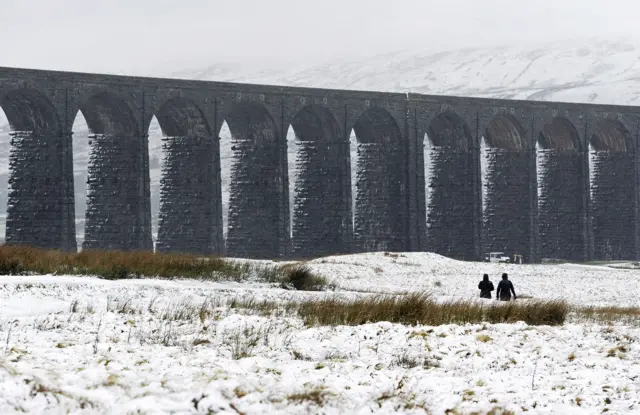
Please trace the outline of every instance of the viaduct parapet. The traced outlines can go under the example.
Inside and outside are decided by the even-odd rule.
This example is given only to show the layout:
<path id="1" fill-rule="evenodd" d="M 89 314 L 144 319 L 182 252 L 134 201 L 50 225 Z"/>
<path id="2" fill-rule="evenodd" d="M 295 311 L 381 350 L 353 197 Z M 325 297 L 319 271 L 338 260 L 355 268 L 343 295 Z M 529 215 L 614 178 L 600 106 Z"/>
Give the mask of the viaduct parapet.
<path id="1" fill-rule="evenodd" d="M 518 252 L 533 263 L 545 257 L 573 260 L 636 259 L 640 258 L 638 142 L 640 108 L 633 107 L 302 88 L 0 68 L 0 104 L 13 130 L 9 151 L 10 169 L 6 243 L 76 251 L 73 170 L 73 121 L 81 110 L 91 131 L 84 249 L 152 250 L 148 134 L 151 118 L 156 117 L 162 129 L 165 160 L 162 172 L 157 250 L 256 258 L 312 257 L 343 253 L 381 251 L 431 251 L 461 259 L 478 259 L 488 251 Z M 223 230 L 219 132 L 225 120 L 232 134 L 233 154 L 227 236 Z M 290 126 L 295 130 L 298 168 L 293 203 L 289 203 L 287 132 Z M 352 178 L 349 147 L 352 130 L 357 138 L 358 170 Z M 357 193 L 352 198 L 352 180 Z"/>

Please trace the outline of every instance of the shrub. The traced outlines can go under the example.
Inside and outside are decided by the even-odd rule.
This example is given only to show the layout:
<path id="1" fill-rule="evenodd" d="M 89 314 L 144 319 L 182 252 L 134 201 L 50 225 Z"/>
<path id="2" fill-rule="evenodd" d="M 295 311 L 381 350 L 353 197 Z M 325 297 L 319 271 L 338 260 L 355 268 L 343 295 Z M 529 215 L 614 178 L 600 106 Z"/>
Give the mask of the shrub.
<path id="1" fill-rule="evenodd" d="M 296 265 L 286 265 L 280 268 L 282 274 L 281 279 L 281 287 L 287 289 L 291 289 L 307 291 L 323 291 L 331 287 L 326 278 L 316 274 L 306 265 L 294 264 Z"/>

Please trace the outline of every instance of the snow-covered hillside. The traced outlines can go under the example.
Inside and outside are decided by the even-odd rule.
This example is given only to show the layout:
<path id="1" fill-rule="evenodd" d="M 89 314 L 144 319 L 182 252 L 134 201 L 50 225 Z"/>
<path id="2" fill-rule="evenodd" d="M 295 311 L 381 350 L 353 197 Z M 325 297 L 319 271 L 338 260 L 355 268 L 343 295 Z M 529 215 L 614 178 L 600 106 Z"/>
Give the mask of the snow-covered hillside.
<path id="1" fill-rule="evenodd" d="M 535 47 L 505 46 L 499 48 L 467 49 L 438 52 L 404 51 L 351 61 L 331 62 L 307 67 L 299 66 L 289 69 L 272 68 L 264 71 L 213 65 L 209 68 L 185 70 L 165 74 L 173 77 L 284 85 L 365 90 L 471 96 L 631 105 L 640 101 L 640 45 L 614 41 L 593 41 L 580 44 L 566 43 L 546 44 Z"/>
<path id="2" fill-rule="evenodd" d="M 333 62 L 317 65 L 285 67 L 271 64 L 264 66 L 259 62 L 221 63 L 202 68 L 183 68 L 163 67 L 146 75 L 208 80 L 285 85 L 404 92 L 583 102 L 634 105 L 640 103 L 640 44 L 601 40 L 581 43 L 544 44 L 537 47 L 509 46 L 498 48 L 455 50 L 436 53 L 413 50 L 348 61 Z M 88 158 L 87 131 L 83 118 L 79 116 L 75 125 L 74 155 L 75 167 L 78 232 L 82 236 L 86 166 Z M 150 132 L 152 207 L 155 225 L 157 219 L 160 167 L 162 157 L 160 141 L 161 132 L 158 123 L 153 121 Z M 0 153 L 0 238 L 4 235 L 4 214 L 6 210 L 6 185 L 8 174 L 8 125 L 0 112 L 0 148 L 7 149 Z M 223 148 L 223 177 L 227 177 L 231 154 L 227 146 Z M 290 146 L 290 170 L 294 165 L 293 146 Z M 228 178 L 224 178 L 223 186 L 228 186 Z M 223 141 L 229 136 L 223 132 Z"/>

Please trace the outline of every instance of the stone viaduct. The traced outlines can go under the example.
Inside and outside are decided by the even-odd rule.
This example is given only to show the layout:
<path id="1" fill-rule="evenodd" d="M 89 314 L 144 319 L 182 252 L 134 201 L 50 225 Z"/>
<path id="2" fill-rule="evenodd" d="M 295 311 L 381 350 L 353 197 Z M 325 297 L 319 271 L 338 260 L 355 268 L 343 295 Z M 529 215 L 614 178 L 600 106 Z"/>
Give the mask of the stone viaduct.
<path id="1" fill-rule="evenodd" d="M 153 250 L 151 231 L 148 125 L 155 114 L 162 129 L 165 160 L 162 175 L 157 250 L 261 258 L 308 257 L 364 251 L 431 251 L 462 259 L 479 259 L 484 252 L 496 250 L 523 254 L 531 263 L 547 257 L 577 260 L 596 259 L 636 259 L 640 258 L 638 143 L 640 108 L 629 107 L 302 88 L 0 68 L 0 102 L 13 130 L 9 151 L 10 169 L 6 243 L 76 251 L 74 215 L 72 124 L 81 110 L 91 131 L 84 249 Z M 219 132 L 224 120 L 232 133 L 235 162 L 232 167 L 228 235 L 223 238 Z M 286 133 L 290 125 L 296 133 L 299 167 L 294 204 L 290 207 Z M 352 129 L 358 138 L 358 163 L 355 204 L 352 199 L 349 141 Z M 429 184 L 425 186 L 425 162 L 428 158 Z M 480 166 L 487 166 L 483 181 Z M 293 226 L 288 220 L 293 208 Z"/>

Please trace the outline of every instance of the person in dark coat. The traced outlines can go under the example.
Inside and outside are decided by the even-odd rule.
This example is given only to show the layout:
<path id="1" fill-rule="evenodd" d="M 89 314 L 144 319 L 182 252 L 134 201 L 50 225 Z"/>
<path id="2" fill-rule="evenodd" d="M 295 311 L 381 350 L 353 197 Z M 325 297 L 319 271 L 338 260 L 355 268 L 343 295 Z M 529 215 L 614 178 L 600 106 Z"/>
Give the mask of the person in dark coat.
<path id="1" fill-rule="evenodd" d="M 491 293 L 494 289 L 494 285 L 493 284 L 489 279 L 488 273 L 483 275 L 483 280 L 479 283 L 478 288 L 479 290 L 480 288 L 480 297 L 483 298 L 491 299 Z"/>
<path id="2" fill-rule="evenodd" d="M 502 274 L 502 279 L 498 285 L 497 290 L 496 296 L 496 300 L 507 301 L 511 301 L 511 293 L 513 293 L 514 300 L 516 300 L 516 294 L 512 282 L 508 279 L 508 275 L 505 273 Z"/>

